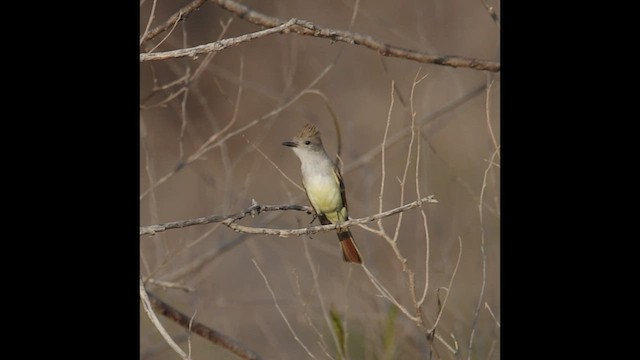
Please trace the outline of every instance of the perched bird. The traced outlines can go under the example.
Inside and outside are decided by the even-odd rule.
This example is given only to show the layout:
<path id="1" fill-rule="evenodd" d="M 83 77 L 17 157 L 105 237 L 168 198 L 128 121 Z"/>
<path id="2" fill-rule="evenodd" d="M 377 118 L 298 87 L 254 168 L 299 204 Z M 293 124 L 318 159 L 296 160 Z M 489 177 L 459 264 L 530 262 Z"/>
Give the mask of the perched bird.
<path id="1" fill-rule="evenodd" d="M 322 225 L 333 224 L 339 224 L 349 219 L 344 183 L 338 167 L 330 159 L 323 146 L 319 131 L 314 124 L 306 124 L 298 135 L 291 140 L 281 144 L 290 147 L 301 162 L 302 179 L 306 194 Z M 338 227 L 337 232 L 345 262 L 362 263 L 359 252 L 349 229 Z"/>

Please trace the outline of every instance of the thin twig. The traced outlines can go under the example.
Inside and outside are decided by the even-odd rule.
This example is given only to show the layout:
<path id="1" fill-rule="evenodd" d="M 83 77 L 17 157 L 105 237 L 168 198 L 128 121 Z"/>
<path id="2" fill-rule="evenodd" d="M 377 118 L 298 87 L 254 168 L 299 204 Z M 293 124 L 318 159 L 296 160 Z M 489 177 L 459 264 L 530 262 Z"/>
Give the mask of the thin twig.
<path id="1" fill-rule="evenodd" d="M 297 101 L 304 95 L 305 91 L 314 87 L 335 65 L 335 61 L 329 65 L 314 79 L 307 85 L 303 91 L 299 93 L 282 105 L 266 114 L 231 132 L 226 135 L 207 147 L 199 151 L 200 156 L 209 151 L 221 145 L 230 138 L 239 134 L 254 126 L 260 122 L 279 114 Z M 154 189 L 165 182 L 179 171 L 200 157 L 189 156 L 185 162 L 180 162 L 173 170 L 162 177 L 157 182 L 153 183 L 140 195 L 140 199 L 142 199 Z"/>
<path id="2" fill-rule="evenodd" d="M 485 302 L 485 307 L 489 312 L 491 316 L 494 320 L 498 328 L 499 327 L 500 329 L 500 321 L 498 321 L 493 312 L 491 308 L 487 302 Z"/>
<path id="3" fill-rule="evenodd" d="M 292 271 L 295 278 L 296 288 L 297 294 L 302 306 L 304 310 L 304 314 L 308 324 L 314 331 L 320 340 L 317 343 L 322 349 L 326 356 L 331 359 L 335 359 L 329 353 L 327 347 L 323 334 L 313 322 L 313 321 L 309 315 L 308 306 L 307 302 L 303 298 L 302 290 L 300 284 L 300 280 L 298 274 L 293 267 Z M 304 244 L 305 252 L 309 252 L 306 240 L 302 243 Z"/>
<path id="4" fill-rule="evenodd" d="M 316 359 L 316 358 L 310 351 L 307 347 L 300 339 L 288 320 L 278 303 L 276 299 L 275 294 L 269 284 L 268 280 L 255 260 L 251 259 L 264 281 L 267 288 L 271 295 L 275 305 L 280 314 L 294 338 L 301 346 L 307 353 L 311 358 Z"/>
<path id="5" fill-rule="evenodd" d="M 146 52 L 152 53 L 165 42 L 168 38 L 173 32 L 177 26 L 177 25 L 179 22 L 180 18 L 178 18 L 178 19 L 174 24 L 171 29 L 160 42 L 159 42 L 152 48 L 148 51 Z"/>
<path id="6" fill-rule="evenodd" d="M 218 146 L 223 143 L 230 138 L 239 134 L 254 126 L 259 122 L 277 115 L 284 110 L 296 102 L 305 94 L 306 94 L 306 90 L 313 88 L 333 67 L 335 64 L 335 62 L 329 65 L 314 79 L 299 93 L 291 99 L 279 107 L 260 117 L 253 120 L 247 124 L 243 126 L 228 134 L 213 144 L 204 149 L 204 153 Z"/>
<path id="7" fill-rule="evenodd" d="M 153 310 L 153 306 L 143 284 L 142 278 L 140 278 L 139 292 L 141 300 L 143 304 L 144 309 L 147 315 L 152 323 L 160 333 L 167 343 L 182 359 L 186 360 L 190 360 L 189 356 L 176 344 L 167 332 L 158 319 Z"/>
<path id="8" fill-rule="evenodd" d="M 213 52 L 206 55 L 204 60 L 199 64 L 198 68 L 194 71 L 194 75 L 192 76 L 191 81 L 193 81 L 201 75 L 209 66 L 211 62 L 218 53 L 219 52 Z M 226 23 L 221 20 L 220 23 L 222 30 L 218 37 L 216 41 L 221 41 L 228 30 L 234 18 L 230 16 Z M 240 86 L 244 86 L 243 81 L 239 81 L 238 84 Z"/>
<path id="9" fill-rule="evenodd" d="M 145 283 L 171 263 L 172 260 L 176 259 L 178 255 L 190 249 L 199 243 L 213 233 L 221 224 L 219 223 L 209 229 L 197 238 L 185 246 L 181 247 L 176 251 L 171 252 L 166 254 L 165 257 L 159 265 L 151 272 L 144 278 Z M 164 275 L 165 281 L 174 282 L 179 278 L 171 278 Z M 188 262 L 187 268 L 192 266 L 197 262 Z M 225 247 L 225 244 L 217 248 L 213 248 L 213 250 L 218 250 Z M 174 272 L 178 272 L 181 270 L 177 270 Z"/>
<path id="10" fill-rule="evenodd" d="M 166 289 L 178 289 L 187 292 L 195 292 L 196 290 L 192 287 L 185 285 L 179 284 L 172 282 L 157 280 L 153 278 L 146 278 L 145 283 L 153 284 Z"/>
<path id="11" fill-rule="evenodd" d="M 256 150 L 286 179 L 294 186 L 298 188 L 300 191 L 305 192 L 304 188 L 299 185 L 281 170 L 279 166 L 272 160 L 257 146 L 243 136 L 243 137 L 247 143 L 248 143 Z"/>
<path id="12" fill-rule="evenodd" d="M 243 35 L 237 37 L 224 39 L 210 43 L 193 47 L 163 52 L 151 53 L 144 53 L 140 54 L 140 62 L 151 61 L 164 60 L 173 58 L 177 58 L 189 56 L 193 57 L 199 54 L 204 54 L 223 50 L 229 47 L 238 45 L 242 43 L 266 36 L 268 35 L 285 31 L 299 21 L 295 19 L 292 19 L 275 27 Z"/>
<path id="13" fill-rule="evenodd" d="M 290 30 L 294 32 L 303 35 L 326 38 L 336 41 L 344 42 L 348 44 L 361 45 L 373 50 L 384 56 L 402 58 L 420 62 L 455 67 L 461 67 L 478 70 L 486 70 L 496 72 L 500 71 L 500 63 L 490 61 L 447 55 L 433 55 L 414 50 L 405 49 L 379 41 L 369 36 L 343 30 L 324 28 L 307 21 L 300 20 Z M 211 0 L 224 9 L 233 13 L 237 16 L 242 19 L 261 26 L 270 28 L 283 24 L 284 20 L 261 13 L 250 8 L 235 1 L 229 0 Z"/>
<path id="14" fill-rule="evenodd" d="M 151 39 L 175 25 L 178 21 L 183 20 L 192 12 L 198 9 L 202 5 L 204 4 L 206 0 L 196 0 L 185 6 L 175 13 L 164 23 L 149 31 L 141 38 L 140 43 L 141 44 L 146 41 Z"/>
<path id="15" fill-rule="evenodd" d="M 410 319 L 418 324 L 421 320 L 420 317 L 412 315 L 407 309 L 398 302 L 395 298 L 380 282 L 370 271 L 364 263 L 362 266 L 365 272 L 372 283 L 380 293 L 382 297 L 386 298 L 388 300 L 393 304 Z"/>
<path id="16" fill-rule="evenodd" d="M 313 282 L 313 286 L 317 295 L 320 305 L 323 317 L 330 332 L 338 353 L 338 359 L 344 359 L 344 354 L 341 347 L 336 333 L 329 317 L 329 312 L 327 311 L 318 280 L 319 275 L 319 271 L 314 267 L 308 247 L 308 236 L 305 236 L 303 244 L 304 244 L 305 256 L 306 259 L 312 274 Z"/>
<path id="17" fill-rule="evenodd" d="M 486 88 L 486 84 L 483 83 L 457 98 L 448 103 L 442 107 L 424 116 L 418 121 L 421 132 L 425 127 L 428 131 L 431 126 L 435 125 L 437 120 L 441 118 L 441 117 L 482 93 Z M 390 136 L 385 141 L 387 146 L 383 147 L 377 145 L 364 153 L 357 159 L 349 163 L 345 168 L 345 172 L 349 172 L 368 163 L 381 152 L 384 148 L 388 148 L 404 139 L 412 131 L 407 127 Z"/>
<path id="18" fill-rule="evenodd" d="M 486 116 L 487 126 L 494 146 L 494 150 L 498 148 L 498 144 L 491 125 L 490 108 L 490 100 L 491 88 L 495 80 L 488 81 L 490 77 L 488 73 L 487 80 L 488 84 L 486 88 L 486 105 L 485 103 Z M 498 152 L 498 157 L 500 157 L 500 155 Z"/>
<path id="19" fill-rule="evenodd" d="M 141 101 L 140 109 L 147 109 L 162 106 L 175 97 L 186 90 L 186 88 L 194 84 L 196 79 L 200 76 L 210 63 L 218 52 L 214 52 L 206 55 L 205 59 L 200 63 L 193 73 L 190 78 L 185 75 L 181 76 L 178 80 L 171 81 L 170 83 L 160 86 L 157 85 L 157 78 L 154 77 L 154 86 L 150 93 Z M 183 82 L 185 84 L 178 90 L 177 94 L 170 94 L 167 98 L 160 101 L 155 104 L 149 105 L 143 105 L 148 101 L 157 93 L 163 90 L 165 90 L 171 87 L 182 84 Z M 215 41 L 222 40 L 234 18 L 230 17 L 226 23 L 221 23 L 222 30 Z M 166 37 L 157 45 L 148 52 L 152 52 L 167 38 Z M 170 68 L 176 65 L 173 63 L 169 63 Z M 167 35 L 168 37 L 175 27 L 175 25 Z M 152 71 L 155 68 L 151 67 Z"/>
<path id="20" fill-rule="evenodd" d="M 458 258 L 451 277 L 447 288 L 446 289 L 447 293 L 444 300 L 443 299 L 442 305 L 434 323 L 429 332 L 433 332 L 436 328 L 444 311 L 445 306 L 450 293 L 451 288 L 459 267 L 461 259 L 462 251 L 462 239 L 463 238 L 459 237 L 459 251 Z"/>
<path id="21" fill-rule="evenodd" d="M 303 94 L 311 94 L 319 96 L 323 101 L 325 106 L 329 112 L 332 119 L 333 124 L 336 131 L 336 142 L 337 140 L 336 149 L 336 154 L 337 158 L 336 163 L 343 164 L 341 157 L 342 153 L 342 137 L 339 123 L 337 115 L 330 103 L 328 97 L 322 92 L 316 89 L 307 89 L 303 91 Z M 342 167 L 340 165 L 340 171 L 342 171 Z"/>
<path id="22" fill-rule="evenodd" d="M 154 295 L 149 293 L 150 304 L 156 312 L 163 315 L 186 329 L 191 328 L 192 332 L 236 355 L 243 359 L 247 359 L 256 360 L 260 359 L 259 355 L 248 349 L 237 341 L 221 333 L 202 324 L 164 302 Z"/>
<path id="23" fill-rule="evenodd" d="M 485 170 L 482 185 L 478 207 L 479 213 L 479 218 L 481 230 L 481 241 L 482 269 L 482 281 L 480 294 L 474 316 L 469 340 L 468 353 L 468 359 L 470 360 L 473 346 L 474 337 L 484 295 L 486 284 L 486 264 L 485 239 L 483 209 L 484 193 L 486 186 L 488 174 L 492 167 L 495 158 L 499 151 L 499 146 L 493 153 L 489 164 Z"/>
<path id="24" fill-rule="evenodd" d="M 422 68 L 420 66 L 414 78 L 412 85 L 410 97 L 411 125 L 411 135 L 408 148 L 405 162 L 405 166 L 402 178 L 400 182 L 400 203 L 402 204 L 404 200 L 405 185 L 411 159 L 413 145 L 415 138 L 416 122 L 415 115 L 416 115 L 413 104 L 414 92 L 416 87 L 422 80 L 428 76 L 428 74 L 424 75 L 422 78 L 418 79 L 418 77 Z M 400 214 L 397 221 L 396 226 L 395 233 L 394 231 L 393 241 L 396 242 L 398 238 L 403 216 Z"/>
<path id="25" fill-rule="evenodd" d="M 385 152 L 387 141 L 388 132 L 390 125 L 392 111 L 394 103 L 394 93 L 395 83 L 393 79 L 391 82 L 390 103 L 387 118 L 385 130 L 383 137 L 382 143 L 380 148 L 381 154 L 381 181 L 379 197 L 379 212 L 382 212 L 383 203 L 383 199 L 385 180 L 386 175 L 385 156 Z M 384 233 L 384 231 L 381 219 L 378 223 L 379 231 Z"/>
<path id="26" fill-rule="evenodd" d="M 189 358 L 191 358 L 192 350 L 191 336 L 192 332 L 192 328 L 193 322 L 197 313 L 197 309 L 195 309 L 193 314 L 191 318 L 190 319 L 188 326 L 188 338 L 187 340 L 188 342 Z"/>
<path id="27" fill-rule="evenodd" d="M 416 304 L 416 308 L 420 309 L 426 298 L 429 285 L 429 275 L 430 241 L 427 217 L 423 209 L 419 209 L 423 219 L 423 225 L 425 233 L 425 275 L 423 294 Z M 421 198 L 420 185 L 419 178 L 420 171 L 421 136 L 418 136 L 417 141 L 415 176 L 416 197 Z M 413 109 L 413 90 L 410 98 L 410 102 L 412 122 L 415 125 L 414 119 L 416 114 Z"/>
<path id="28" fill-rule="evenodd" d="M 235 123 L 237 119 L 243 90 L 243 85 L 244 63 L 242 55 L 240 58 L 240 63 L 239 84 L 234 107 L 234 111 L 231 120 L 225 126 L 222 130 L 218 131 L 211 135 L 209 139 L 202 144 L 199 149 L 195 151 L 192 155 L 190 155 L 186 162 L 189 163 L 202 156 L 206 151 L 207 146 L 214 142 L 218 138 L 230 129 Z"/>
<path id="29" fill-rule="evenodd" d="M 156 6 L 157 4 L 157 0 L 154 0 L 152 6 L 149 18 L 144 32 L 140 40 L 140 41 L 139 45 L 142 45 L 144 39 L 147 35 L 149 31 L 149 29 L 154 18 Z"/>
<path id="30" fill-rule="evenodd" d="M 184 266 L 168 274 L 163 276 L 168 281 L 177 281 L 193 273 L 199 272 L 204 266 L 212 264 L 213 261 L 221 255 L 232 249 L 236 246 L 240 244 L 245 240 L 245 236 L 237 236 L 237 237 L 217 247 L 212 248 L 200 257 L 189 262 Z"/>
<path id="31" fill-rule="evenodd" d="M 184 95 L 181 102 L 181 125 L 179 139 L 179 159 L 183 160 L 184 156 L 184 135 L 186 130 L 187 124 L 187 101 L 189 93 L 189 80 L 191 69 L 188 61 L 185 61 L 185 76 Z M 184 25 L 186 23 L 182 23 L 183 25 L 183 46 L 186 47 L 187 45 L 187 31 Z"/>

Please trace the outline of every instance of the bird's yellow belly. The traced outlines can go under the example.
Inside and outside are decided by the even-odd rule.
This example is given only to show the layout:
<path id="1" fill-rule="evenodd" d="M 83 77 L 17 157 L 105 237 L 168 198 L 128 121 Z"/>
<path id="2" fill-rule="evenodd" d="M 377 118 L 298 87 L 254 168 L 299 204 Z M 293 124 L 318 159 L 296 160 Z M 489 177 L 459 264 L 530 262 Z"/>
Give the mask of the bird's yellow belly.
<path id="1" fill-rule="evenodd" d="M 334 181 L 324 181 L 321 179 L 313 179 L 316 181 L 308 181 L 305 185 L 309 199 L 316 212 L 323 214 L 333 223 L 346 220 L 346 209 L 343 209 L 342 199 L 339 187 Z"/>

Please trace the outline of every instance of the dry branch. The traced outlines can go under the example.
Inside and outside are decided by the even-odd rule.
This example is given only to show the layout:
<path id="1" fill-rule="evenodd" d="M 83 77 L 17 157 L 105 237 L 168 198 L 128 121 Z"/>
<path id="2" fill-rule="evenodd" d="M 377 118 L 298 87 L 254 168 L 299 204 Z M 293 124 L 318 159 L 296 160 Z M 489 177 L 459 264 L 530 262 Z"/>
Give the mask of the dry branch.
<path id="1" fill-rule="evenodd" d="M 262 212 L 284 210 L 291 210 L 304 211 L 312 215 L 313 210 L 310 206 L 294 205 L 260 205 L 254 202 L 251 206 L 242 210 L 238 213 L 230 215 L 217 215 L 167 223 L 148 226 L 140 227 L 140 236 L 145 235 L 153 235 L 158 232 L 162 232 L 167 230 L 197 225 L 207 224 L 217 222 L 222 222 L 226 220 L 239 220 L 247 215 L 256 216 Z"/>
<path id="2" fill-rule="evenodd" d="M 420 62 L 455 67 L 461 67 L 478 70 L 486 70 L 494 72 L 500 71 L 500 63 L 491 61 L 475 59 L 449 55 L 434 55 L 414 50 L 406 49 L 391 45 L 375 39 L 370 36 L 348 31 L 321 27 L 308 21 L 298 20 L 290 30 L 301 35 L 320 37 L 356 45 L 361 45 L 373 50 L 384 56 L 402 58 Z M 231 0 L 210 0 L 224 9 L 231 12 L 240 18 L 264 27 L 272 28 L 283 24 L 287 21 L 264 14 Z"/>
<path id="3" fill-rule="evenodd" d="M 198 9 L 207 0 L 196 0 L 185 6 L 175 13 L 164 23 L 149 31 L 141 38 L 140 43 L 141 44 L 148 40 L 149 40 L 173 26 L 179 21 L 184 19 L 192 12 Z"/>
<path id="4" fill-rule="evenodd" d="M 211 53 L 252 40 L 276 33 L 285 31 L 299 21 L 295 19 L 292 19 L 275 27 L 232 38 L 224 39 L 210 43 L 190 48 L 181 49 L 163 52 L 153 53 L 144 53 L 140 54 L 140 62 L 148 61 L 161 60 L 191 56 L 195 56 L 199 54 Z"/>
<path id="5" fill-rule="evenodd" d="M 294 205 L 261 205 L 256 203 L 234 215 L 215 215 L 193 219 L 155 225 L 140 227 L 140 236 L 145 235 L 150 235 L 167 230 L 216 222 L 221 222 L 233 230 L 242 233 L 271 235 L 283 237 L 298 236 L 307 235 L 335 229 L 339 227 L 344 227 L 362 224 L 374 221 L 406 211 L 420 206 L 424 203 L 437 203 L 439 202 L 432 195 L 384 212 L 361 218 L 348 220 L 339 224 L 333 224 L 297 229 L 283 229 L 259 228 L 240 225 L 234 222 L 243 218 L 247 215 L 256 216 L 265 211 L 291 210 L 305 211 L 310 214 L 314 212 L 310 206 Z"/>
<path id="6" fill-rule="evenodd" d="M 160 333 L 167 343 L 181 358 L 185 360 L 189 360 L 190 356 L 185 353 L 175 342 L 170 336 L 160 322 L 154 312 L 152 304 L 150 300 L 149 295 L 146 291 L 142 279 L 140 279 L 139 292 L 140 290 L 140 297 L 145 311 L 149 319 L 156 328 Z"/>
<path id="7" fill-rule="evenodd" d="M 171 306 L 167 304 L 152 294 L 147 292 L 151 304 L 155 312 L 161 314 L 194 333 L 197 334 L 215 344 L 222 347 L 243 359 L 260 359 L 260 357 L 252 351 L 244 347 L 235 340 L 192 319 Z"/>
<path id="8" fill-rule="evenodd" d="M 434 203 L 439 203 L 432 195 L 413 202 L 385 212 L 357 219 L 353 219 L 337 224 L 324 225 L 298 229 L 293 229 L 289 230 L 285 229 L 259 228 L 240 225 L 236 223 L 234 219 L 223 220 L 223 224 L 235 231 L 250 234 L 256 234 L 271 235 L 283 237 L 298 236 L 307 235 L 336 229 L 340 227 L 346 227 L 370 222 L 400 213 L 421 206 L 423 202 Z"/>

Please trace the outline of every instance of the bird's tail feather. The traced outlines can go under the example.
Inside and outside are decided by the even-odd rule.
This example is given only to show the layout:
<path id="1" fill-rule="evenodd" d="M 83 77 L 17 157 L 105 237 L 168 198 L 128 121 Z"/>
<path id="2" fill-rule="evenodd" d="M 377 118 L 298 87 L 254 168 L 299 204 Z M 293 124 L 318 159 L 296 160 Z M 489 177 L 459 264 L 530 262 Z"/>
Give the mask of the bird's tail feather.
<path id="1" fill-rule="evenodd" d="M 338 236 L 343 253 L 343 257 L 346 262 L 349 262 L 361 264 L 362 262 L 358 249 L 354 241 L 351 233 L 348 228 L 338 230 Z"/>

